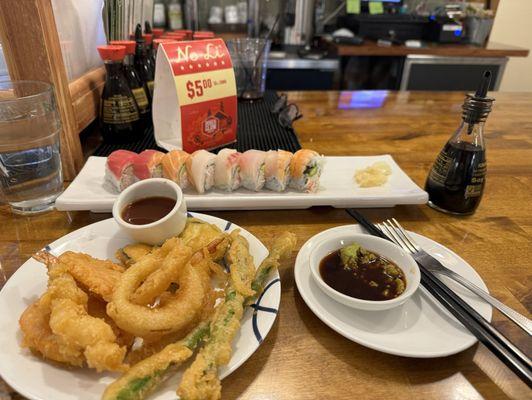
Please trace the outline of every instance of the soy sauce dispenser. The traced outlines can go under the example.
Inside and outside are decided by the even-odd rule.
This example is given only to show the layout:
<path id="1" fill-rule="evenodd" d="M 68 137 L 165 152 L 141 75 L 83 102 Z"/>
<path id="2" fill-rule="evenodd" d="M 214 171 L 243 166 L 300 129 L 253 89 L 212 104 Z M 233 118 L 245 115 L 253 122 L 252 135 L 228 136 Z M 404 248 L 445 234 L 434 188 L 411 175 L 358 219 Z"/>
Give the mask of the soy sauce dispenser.
<path id="1" fill-rule="evenodd" d="M 486 166 L 485 144 L 483 134 L 484 123 L 491 110 L 494 99 L 486 96 L 491 80 L 491 71 L 485 71 L 475 94 L 467 94 L 462 109 L 462 121 L 459 127 L 440 152 L 427 178 L 425 188 L 429 196 L 429 206 L 443 212 L 460 215 L 466 215 L 473 214 L 481 201 L 485 184 Z"/>

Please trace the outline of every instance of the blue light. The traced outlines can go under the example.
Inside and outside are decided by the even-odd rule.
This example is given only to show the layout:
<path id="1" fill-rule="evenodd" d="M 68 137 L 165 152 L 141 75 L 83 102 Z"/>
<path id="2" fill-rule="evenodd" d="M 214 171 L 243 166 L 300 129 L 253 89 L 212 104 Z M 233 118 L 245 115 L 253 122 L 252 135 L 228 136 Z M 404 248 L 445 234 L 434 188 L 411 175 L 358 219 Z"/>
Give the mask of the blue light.
<path id="1" fill-rule="evenodd" d="M 455 30 L 454 29 L 454 34 L 456 37 L 460 37 L 462 33 L 462 28 L 460 28 Z"/>
<path id="2" fill-rule="evenodd" d="M 389 92 L 386 90 L 365 90 L 363 91 L 342 91 L 340 94 L 338 104 L 338 109 L 362 109 L 381 108 Z"/>

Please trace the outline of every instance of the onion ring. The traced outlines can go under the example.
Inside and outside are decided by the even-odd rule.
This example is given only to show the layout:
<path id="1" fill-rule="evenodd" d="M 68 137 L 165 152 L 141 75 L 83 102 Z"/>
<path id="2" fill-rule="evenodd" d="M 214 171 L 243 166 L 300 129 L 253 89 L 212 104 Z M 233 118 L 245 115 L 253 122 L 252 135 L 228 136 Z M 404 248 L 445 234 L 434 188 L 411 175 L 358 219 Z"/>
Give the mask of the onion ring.
<path id="1" fill-rule="evenodd" d="M 210 284 L 208 274 L 204 268 L 196 268 L 189 262 L 183 267 L 182 272 L 178 278 L 179 289 L 173 298 L 161 306 L 152 308 L 134 303 L 129 299 L 139 285 L 158 269 L 159 264 L 151 261 L 158 255 L 156 251 L 144 257 L 124 272 L 115 288 L 111 301 L 107 306 L 107 313 L 121 329 L 140 337 L 147 338 L 153 335 L 167 334 L 178 331 L 186 326 L 199 317 L 204 302 L 204 298 L 208 293 Z M 176 257 L 171 257 L 171 261 L 175 263 L 181 263 Z"/>

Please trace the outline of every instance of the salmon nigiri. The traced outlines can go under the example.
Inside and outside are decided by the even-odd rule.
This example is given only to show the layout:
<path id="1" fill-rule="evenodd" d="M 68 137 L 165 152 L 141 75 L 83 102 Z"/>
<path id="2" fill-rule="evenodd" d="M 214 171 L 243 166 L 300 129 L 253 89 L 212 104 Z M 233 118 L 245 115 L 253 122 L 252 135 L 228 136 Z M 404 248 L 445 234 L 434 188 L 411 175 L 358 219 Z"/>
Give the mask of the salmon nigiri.
<path id="1" fill-rule="evenodd" d="M 178 184 L 182 189 L 186 189 L 189 185 L 188 175 L 186 168 L 186 161 L 190 156 L 187 152 L 180 150 L 172 150 L 163 156 L 162 161 L 163 177 L 171 180 Z"/>

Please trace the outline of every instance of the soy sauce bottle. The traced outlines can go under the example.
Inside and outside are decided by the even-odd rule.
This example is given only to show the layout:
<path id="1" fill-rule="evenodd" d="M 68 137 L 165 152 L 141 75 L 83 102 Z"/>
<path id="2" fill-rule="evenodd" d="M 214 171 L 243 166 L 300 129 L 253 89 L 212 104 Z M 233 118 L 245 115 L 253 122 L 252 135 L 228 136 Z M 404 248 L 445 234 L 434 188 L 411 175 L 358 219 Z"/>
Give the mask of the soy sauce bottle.
<path id="1" fill-rule="evenodd" d="M 481 201 L 485 185 L 486 169 L 486 154 L 483 134 L 484 124 L 488 115 L 491 110 L 494 99 L 486 97 L 491 79 L 491 73 L 486 71 L 475 94 L 467 94 L 462 109 L 462 122 L 457 130 L 446 144 L 438 156 L 430 172 L 426 181 L 425 189 L 429 195 L 429 206 L 443 212 L 460 215 L 466 215 L 473 214 Z"/>
<path id="2" fill-rule="evenodd" d="M 133 58 L 135 51 L 136 43 L 132 40 L 118 40 L 109 42 L 112 45 L 121 45 L 126 47 L 126 54 L 124 59 L 123 66 L 124 74 L 130 88 L 135 98 L 139 112 L 142 125 L 142 129 L 146 129 L 151 123 L 151 107 L 148 98 L 148 90 L 146 85 L 142 81 L 133 65 Z"/>
<path id="3" fill-rule="evenodd" d="M 128 143 L 140 139 L 143 134 L 140 118 L 139 110 L 133 94 L 124 75 L 122 61 L 125 57 L 126 47 L 117 45 L 106 45 L 96 47 L 99 53 L 104 62 L 106 70 L 106 80 L 102 94 L 100 106 L 100 119 L 102 135 L 105 142 L 112 143 Z"/>
<path id="4" fill-rule="evenodd" d="M 145 35 L 142 34 L 142 28 L 140 24 L 137 24 L 135 36 L 136 45 L 134 59 L 134 66 L 139 76 L 148 89 L 148 93 L 150 104 L 153 96 L 154 78 L 155 67 L 148 53 L 148 48 L 145 39 L 151 38 L 151 36 Z"/>

